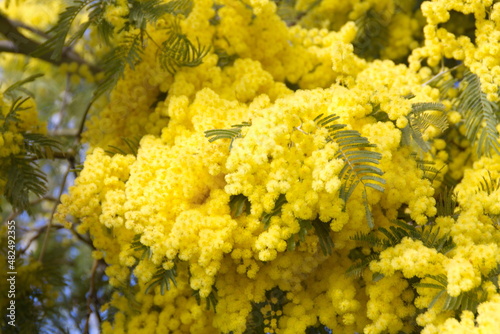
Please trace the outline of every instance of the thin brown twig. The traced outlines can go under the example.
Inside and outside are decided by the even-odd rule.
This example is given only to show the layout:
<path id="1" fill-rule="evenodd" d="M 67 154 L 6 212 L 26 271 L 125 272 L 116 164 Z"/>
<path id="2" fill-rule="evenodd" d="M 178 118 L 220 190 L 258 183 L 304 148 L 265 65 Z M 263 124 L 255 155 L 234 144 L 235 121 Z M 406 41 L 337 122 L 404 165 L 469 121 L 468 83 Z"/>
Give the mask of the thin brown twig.
<path id="1" fill-rule="evenodd" d="M 53 59 L 49 53 L 33 56 L 33 52 L 39 48 L 41 44 L 38 42 L 27 37 L 19 31 L 18 27 L 22 27 L 15 21 L 13 21 L 1 13 L 0 14 L 0 33 L 8 40 L 0 41 L 0 52 L 5 52 L 22 54 L 26 56 L 34 57 L 56 65 L 75 62 L 81 65 L 86 64 L 90 71 L 95 74 L 101 72 L 100 68 L 86 61 L 70 47 L 65 47 L 62 52 L 61 59 Z M 22 28 L 32 30 L 36 28 L 29 28 L 24 24 Z"/>
<path id="2" fill-rule="evenodd" d="M 45 225 L 40 228 L 37 231 L 27 242 L 25 247 L 19 251 L 20 254 L 24 254 L 30 247 L 32 243 L 40 237 L 47 227 L 47 225 Z M 52 228 L 55 229 L 61 229 L 65 227 L 63 225 L 59 225 L 55 226 L 53 224 Z"/>
<path id="3" fill-rule="evenodd" d="M 39 36 L 47 39 L 51 37 L 48 34 L 41 30 L 34 27 L 28 25 L 23 22 L 17 20 L 11 19 L 10 18 L 10 22 L 17 28 L 22 28 L 34 33 Z"/>
<path id="4" fill-rule="evenodd" d="M 38 204 L 43 201 L 53 201 L 51 202 L 57 201 L 57 199 L 51 196 L 46 196 L 39 198 L 29 203 L 31 207 Z M 13 212 L 7 217 L 7 221 L 12 220 L 21 214 L 24 210 L 18 210 Z"/>

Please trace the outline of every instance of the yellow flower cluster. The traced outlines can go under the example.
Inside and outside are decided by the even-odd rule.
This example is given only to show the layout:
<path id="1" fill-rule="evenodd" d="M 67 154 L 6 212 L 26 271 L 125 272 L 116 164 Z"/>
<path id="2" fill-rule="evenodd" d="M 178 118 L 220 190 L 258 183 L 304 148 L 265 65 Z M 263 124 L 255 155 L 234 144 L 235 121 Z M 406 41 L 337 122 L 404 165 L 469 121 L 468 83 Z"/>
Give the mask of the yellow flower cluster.
<path id="1" fill-rule="evenodd" d="M 306 22 L 334 12 L 344 16 L 344 23 L 332 30 L 333 20 L 321 29 L 298 25 L 289 26 L 278 17 L 279 9 L 273 1 L 199 0 L 181 25 L 187 37 L 213 47 L 200 66 L 181 68 L 173 75 L 161 68 L 156 58 L 157 48 L 153 42 L 146 45 L 141 62 L 127 70 L 112 93 L 109 104 L 94 113 L 84 137 L 91 145 L 85 166 L 59 208 L 60 221 L 71 215 L 79 219 L 78 232 L 90 232 L 97 253 L 108 265 L 106 272 L 112 285 L 132 292 L 128 295 L 116 293 L 108 306 L 119 310 L 113 322 L 104 322 L 103 333 L 183 333 L 244 332 L 255 325 L 276 333 L 304 333 L 307 328 L 324 325 L 338 333 L 395 333 L 409 330 L 415 321 L 424 333 L 464 331 L 479 323 L 478 333 L 486 333 L 496 325 L 500 294 L 491 277 L 500 263 L 499 187 L 480 187 L 486 178 L 500 179 L 499 155 L 476 161 L 472 167 L 465 163 L 470 150 L 465 143 L 453 143 L 431 125 L 421 135 L 431 148 L 420 156 L 402 138 L 415 127 L 414 104 L 440 101 L 440 91 L 427 84 L 433 70 L 416 65 L 436 43 L 445 48 L 443 40 L 430 38 L 426 27 L 424 48 L 415 50 L 408 66 L 388 60 L 367 61 L 355 54 L 356 25 L 352 21 L 370 10 L 396 12 L 394 1 L 322 1 L 302 19 Z M 316 117 L 337 114 L 335 122 L 365 137 L 374 146 L 363 148 L 380 154 L 379 168 L 385 181 L 383 193 L 360 182 L 346 202 L 340 195 L 346 181 L 343 172 L 352 163 L 341 150 L 342 144 Z M 418 18 L 408 9 L 391 15 L 391 24 L 408 27 L 404 34 L 393 33 L 384 57 L 397 59 L 414 47 Z M 372 216 L 377 231 L 393 231 L 393 220 L 404 219 L 416 232 L 432 227 L 435 234 L 419 239 L 413 234 L 367 246 L 355 241 L 370 232 L 366 211 Z M 440 179 L 428 179 L 419 162 L 429 159 L 441 172 L 461 181 L 455 190 L 458 205 L 453 213 L 441 214 L 436 199 L 444 190 Z M 458 321 L 454 310 L 445 308 L 446 300 L 465 295 L 478 295 L 477 312 L 464 311 Z M 109 145 L 124 147 L 120 137 L 140 139 L 137 155 L 106 154 Z M 461 11 L 457 4 L 443 8 L 444 1 L 425 2 L 423 12 L 431 26 L 445 21 L 433 20 L 430 8 Z M 164 293 L 154 283 L 158 272 L 176 276 L 177 285 Z M 209 141 L 204 131 L 224 128 L 234 135 L 232 139 Z M 159 44 L 166 38 L 164 20 L 146 31 Z M 359 276 L 345 275 L 364 259 L 368 259 Z M 432 277 L 445 280 L 440 296 L 428 285 L 436 283 Z M 461 122 L 454 111 L 443 112 L 452 126 Z M 431 240 L 435 238 L 453 246 L 445 251 Z M 297 1 L 296 8 L 308 8 L 313 1 Z M 214 310 L 204 310 L 204 303 L 216 299 Z"/>
<path id="2" fill-rule="evenodd" d="M 498 101 L 498 86 L 500 82 L 500 63 L 499 59 L 500 51 L 498 40 L 500 36 L 500 5 L 491 0 L 484 1 L 480 0 L 471 1 L 447 0 L 424 1 L 421 10 L 428 23 L 424 28 L 425 43 L 423 47 L 414 50 L 409 58 L 410 67 L 417 70 L 421 65 L 422 60 L 426 59 L 429 66 L 437 66 L 445 58 L 451 58 L 463 62 L 468 68 L 480 78 L 482 89 L 490 101 Z M 449 23 L 452 12 L 462 14 L 452 23 L 445 27 L 443 25 Z M 474 21 L 470 32 L 460 30 L 468 25 L 468 21 Z"/>

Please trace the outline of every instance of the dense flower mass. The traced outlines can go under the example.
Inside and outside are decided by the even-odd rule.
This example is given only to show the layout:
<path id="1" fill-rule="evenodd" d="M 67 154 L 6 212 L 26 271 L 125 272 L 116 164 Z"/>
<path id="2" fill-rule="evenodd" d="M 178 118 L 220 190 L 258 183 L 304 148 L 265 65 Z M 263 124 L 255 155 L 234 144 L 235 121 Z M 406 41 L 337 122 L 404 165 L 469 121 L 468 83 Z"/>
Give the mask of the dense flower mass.
<path id="1" fill-rule="evenodd" d="M 104 333 L 305 333 L 308 328 L 328 327 L 335 333 L 494 333 L 500 326 L 500 180 L 500 156 L 497 151 L 499 127 L 490 129 L 490 151 L 475 150 L 487 140 L 469 136 L 470 111 L 460 107 L 468 69 L 481 82 L 477 95 L 495 105 L 500 78 L 498 44 L 500 5 L 491 1 L 423 1 L 417 1 L 369 0 L 343 1 L 194 0 L 191 12 L 179 23 L 189 39 L 211 48 L 198 67 L 181 67 L 173 74 L 157 62 L 157 45 L 165 39 L 171 17 L 167 16 L 147 28 L 147 36 L 157 42 L 146 44 L 141 62 L 128 69 L 113 91 L 108 106 L 94 112 L 83 138 L 91 145 L 82 171 L 57 211 L 60 220 L 77 217 L 79 233 L 90 233 L 96 250 L 94 256 L 105 260 L 110 283 L 118 289 L 108 306 L 119 312 L 102 327 Z M 109 7 L 105 17 L 119 31 L 128 9 L 126 0 Z M 140 140 L 135 154 L 109 153 L 109 146 L 127 148 L 121 137 Z M 450 19 L 454 14 L 469 21 L 474 38 L 468 37 L 460 19 Z"/>

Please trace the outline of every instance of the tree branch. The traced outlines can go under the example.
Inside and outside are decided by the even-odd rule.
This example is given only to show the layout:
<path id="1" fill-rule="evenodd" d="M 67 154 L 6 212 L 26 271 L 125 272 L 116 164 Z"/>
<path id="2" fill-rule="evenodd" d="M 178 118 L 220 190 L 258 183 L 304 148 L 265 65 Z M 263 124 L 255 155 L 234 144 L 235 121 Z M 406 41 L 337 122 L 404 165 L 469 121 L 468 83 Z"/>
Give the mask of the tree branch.
<path id="1" fill-rule="evenodd" d="M 33 28 L 29 28 L 25 25 L 20 25 L 16 22 L 11 20 L 1 13 L 0 14 L 0 33 L 5 36 L 8 40 L 0 41 L 0 52 L 7 52 L 21 54 L 32 57 L 32 53 L 40 47 L 40 43 L 27 37 L 18 30 L 17 26 L 33 31 Z M 92 73 L 97 73 L 101 71 L 97 66 L 88 63 L 69 47 L 63 49 L 62 55 L 60 60 L 56 60 L 51 58 L 50 54 L 47 53 L 34 57 L 56 65 L 59 65 L 63 63 L 70 63 L 75 62 L 81 65 L 86 64 Z"/>

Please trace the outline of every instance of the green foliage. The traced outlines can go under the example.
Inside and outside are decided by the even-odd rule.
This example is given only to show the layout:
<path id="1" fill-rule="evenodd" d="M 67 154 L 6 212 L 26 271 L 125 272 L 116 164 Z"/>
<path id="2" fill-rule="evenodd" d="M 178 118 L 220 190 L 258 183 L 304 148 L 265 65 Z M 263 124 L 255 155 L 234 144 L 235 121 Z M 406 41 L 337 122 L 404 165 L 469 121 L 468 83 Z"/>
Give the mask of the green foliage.
<path id="1" fill-rule="evenodd" d="M 341 158 L 346 163 L 339 174 L 339 178 L 342 182 L 340 190 L 340 198 L 346 203 L 358 185 L 362 183 L 362 195 L 365 208 L 365 214 L 370 228 L 374 227 L 373 217 L 368 203 L 366 186 L 381 192 L 385 191 L 382 185 L 386 182 L 380 176 L 384 173 L 375 165 L 378 165 L 382 156 L 379 152 L 365 150 L 376 146 L 374 144 L 370 144 L 367 138 L 361 136 L 359 132 L 354 130 L 342 130 L 347 126 L 343 124 L 331 124 L 340 117 L 333 114 L 322 118 L 323 114 L 321 114 L 314 119 L 320 127 L 325 127 L 330 132 L 326 142 L 334 141 L 340 146 L 335 158 Z"/>
<path id="2" fill-rule="evenodd" d="M 289 26 L 293 26 L 299 23 L 300 19 L 308 13 L 310 12 L 316 7 L 321 4 L 321 0 L 316 0 L 309 3 L 307 8 L 302 11 L 296 10 L 297 0 L 273 0 L 277 6 L 277 10 L 276 12 L 285 23 Z"/>
<path id="3" fill-rule="evenodd" d="M 260 219 L 263 224 L 264 224 L 264 228 L 267 229 L 269 227 L 270 221 L 273 216 L 281 215 L 281 211 L 283 204 L 287 203 L 286 196 L 285 194 L 280 194 L 278 198 L 275 203 L 275 205 L 272 211 L 268 213 L 267 212 L 263 213 Z"/>
<path id="4" fill-rule="evenodd" d="M 231 195 L 229 204 L 231 211 L 231 217 L 236 218 L 240 216 L 244 213 L 248 215 L 250 213 L 251 205 L 247 197 L 242 194 L 237 194 L 239 195 Z"/>
<path id="5" fill-rule="evenodd" d="M 355 39 L 353 42 L 354 51 L 357 55 L 366 59 L 373 59 L 380 58 L 382 50 L 384 49 L 389 37 L 389 31 L 388 27 L 392 16 L 387 12 L 381 13 L 372 8 L 371 8 L 356 20 L 357 32 Z"/>
<path id="6" fill-rule="evenodd" d="M 182 34 L 177 20 L 173 20 L 168 29 L 169 34 L 166 40 L 162 44 L 159 51 L 159 60 L 162 68 L 166 70 L 173 75 L 179 67 L 196 67 L 202 63 L 202 59 L 208 52 L 210 48 L 201 47 L 198 40 L 197 45 L 195 45 L 188 39 L 186 35 Z"/>
<path id="7" fill-rule="evenodd" d="M 430 303 L 428 308 L 431 308 L 440 300 L 441 296 L 445 298 L 442 310 L 445 311 L 454 311 L 458 310 L 461 311 L 468 310 L 475 313 L 479 304 L 486 300 L 487 295 L 482 289 L 476 288 L 469 291 L 463 292 L 457 296 L 450 296 L 447 291 L 447 287 L 448 283 L 445 275 L 441 274 L 439 275 L 428 275 L 427 277 L 435 281 L 435 283 L 417 283 L 412 285 L 417 288 L 429 288 L 438 289 L 437 293 Z"/>
<path id="8" fill-rule="evenodd" d="M 165 269 L 161 266 L 157 271 L 153 277 L 151 282 L 148 286 L 145 291 L 146 295 L 150 291 L 152 291 L 156 286 L 160 285 L 160 292 L 163 296 L 166 290 L 170 290 L 171 286 L 171 281 L 176 287 L 177 285 L 176 280 L 177 272 L 175 263 L 173 269 Z"/>
<path id="9" fill-rule="evenodd" d="M 251 126 L 251 122 L 244 122 L 236 125 L 232 125 L 230 129 L 219 129 L 209 130 L 205 131 L 205 137 L 209 138 L 209 142 L 213 142 L 219 139 L 231 139 L 229 147 L 230 151 L 235 140 L 242 137 L 241 132 L 242 128 L 245 127 Z"/>
<path id="10" fill-rule="evenodd" d="M 191 12 L 193 4 L 192 0 L 174 0 L 165 4 L 162 0 L 148 0 L 144 1 L 130 0 L 129 5 L 130 9 L 128 18 L 130 18 L 128 22 L 132 27 L 136 27 L 142 30 L 146 28 L 147 23 L 153 23 L 167 14 L 188 16 L 187 15 Z"/>
<path id="11" fill-rule="evenodd" d="M 313 220 L 305 220 L 299 219 L 300 228 L 299 232 L 291 236 L 287 241 L 287 249 L 291 251 L 295 250 L 296 246 L 301 242 L 305 242 L 305 237 L 310 230 L 314 228 L 314 232 L 317 236 L 319 240 L 319 244 L 324 255 L 330 255 L 333 253 L 333 249 L 334 245 L 330 232 L 331 231 L 328 223 L 323 222 L 317 218 Z"/>
<path id="12" fill-rule="evenodd" d="M 350 239 L 365 243 L 374 248 L 379 249 L 369 255 L 358 254 L 350 257 L 356 262 L 347 270 L 346 274 L 354 276 L 360 276 L 364 269 L 368 267 L 369 263 L 379 259 L 380 252 L 386 249 L 400 244 L 403 238 L 410 238 L 414 240 L 419 240 L 426 247 L 435 249 L 442 254 L 446 254 L 453 249 L 455 245 L 451 237 L 447 234 L 440 233 L 440 228 L 433 225 L 416 226 L 401 220 L 395 220 L 389 228 L 380 227 L 367 233 L 358 233 Z"/>
<path id="13" fill-rule="evenodd" d="M 437 216 L 449 216 L 454 217 L 457 215 L 456 208 L 459 206 L 456 200 L 456 196 L 454 194 L 454 188 L 449 188 L 445 187 L 445 189 L 439 194 L 436 202 Z"/>
<path id="14" fill-rule="evenodd" d="M 0 120 L 4 121 L 1 131 L 4 132 L 8 130 L 11 123 L 16 123 L 20 122 L 19 115 L 17 114 L 21 111 L 27 110 L 29 108 L 22 107 L 23 104 L 30 99 L 29 97 L 21 98 L 23 97 L 18 97 L 13 100 L 8 112 L 4 117 L 2 112 L 2 114 L 0 114 Z"/>
<path id="15" fill-rule="evenodd" d="M 267 290 L 265 294 L 266 299 L 262 302 L 258 303 L 252 302 L 252 310 L 247 318 L 246 329 L 244 334 L 265 333 L 265 329 L 272 320 L 274 319 L 278 322 L 280 317 L 278 314 L 289 301 L 286 297 L 286 292 L 277 287 L 275 287 L 270 290 Z M 262 311 L 267 305 L 269 310 L 264 313 Z"/>
<path id="16" fill-rule="evenodd" d="M 11 99 L 11 100 L 16 98 L 16 93 L 20 92 L 26 95 L 30 95 L 32 94 L 23 87 L 23 86 L 28 83 L 32 82 L 39 78 L 43 76 L 44 75 L 39 73 L 27 77 L 27 78 L 18 81 L 13 84 L 7 88 L 5 90 L 3 94 Z"/>
<path id="17" fill-rule="evenodd" d="M 379 254 L 377 253 L 373 253 L 371 254 L 358 259 L 354 264 L 350 266 L 346 272 L 347 277 L 348 276 L 357 277 L 361 277 L 361 276 L 363 272 L 369 265 L 372 261 L 375 261 L 379 259 Z"/>
<path id="18" fill-rule="evenodd" d="M 75 257 L 70 254 L 77 245 L 61 244 L 55 233 L 50 233 L 42 261 L 38 261 L 42 243 L 36 243 L 34 252 L 16 259 L 16 269 L 18 273 L 16 280 L 16 327 L 5 324 L 6 310 L 0 311 L 0 333 L 12 333 L 68 333 L 69 323 L 61 315 L 70 310 L 75 318 L 84 319 L 88 311 L 85 301 L 85 295 L 89 289 L 88 271 L 90 267 L 90 249 L 83 246 L 80 256 Z M 96 289 L 100 289 L 106 284 L 102 279 L 103 272 L 99 271 L 96 280 Z M 5 257 L 7 248 L 6 249 L 5 233 L 0 240 L 0 251 Z M 65 292 L 71 286 L 72 295 L 68 296 Z M 100 290 L 101 297 L 106 298 L 110 297 Z M 5 278 L 6 268 L 1 267 L 3 272 L 1 276 Z M 21 249 L 16 254 L 21 255 Z"/>
<path id="19" fill-rule="evenodd" d="M 54 151 L 61 151 L 61 146 L 60 142 L 50 137 L 41 134 L 33 133 L 24 133 L 24 147 L 26 152 L 28 156 L 39 159 L 52 159 L 53 157 Z"/>
<path id="20" fill-rule="evenodd" d="M 236 54 L 229 55 L 225 50 L 219 48 L 215 48 L 214 52 L 218 57 L 217 67 L 223 68 L 228 66 L 232 66 L 234 64 L 235 60 L 239 58 L 240 57 Z"/>
<path id="21" fill-rule="evenodd" d="M 52 51 L 51 58 L 55 60 L 60 60 L 65 46 L 67 45 L 66 40 L 74 21 L 79 13 L 87 7 L 101 5 L 105 7 L 106 1 L 80 0 L 76 0 L 73 5 L 66 8 L 59 16 L 57 24 L 51 29 L 47 33 L 53 36 L 50 38 L 41 45 L 39 49 L 34 52 L 33 55 L 42 55 Z M 72 35 L 69 40 L 73 42 L 82 36 L 85 30 L 79 29 L 78 32 Z M 88 28 L 88 24 L 84 24 L 83 27 Z"/>
<path id="22" fill-rule="evenodd" d="M 301 242 L 305 242 L 305 237 L 310 229 L 313 227 L 310 220 L 304 220 L 300 219 L 298 220 L 300 227 L 299 232 L 295 234 L 292 235 L 287 241 L 287 250 L 291 251 L 295 250 L 296 246 Z"/>
<path id="23" fill-rule="evenodd" d="M 424 174 L 423 175 L 424 178 L 427 179 L 432 182 L 438 177 L 441 171 L 444 166 L 440 169 L 436 169 L 436 168 L 432 166 L 435 165 L 435 161 L 425 160 L 415 157 L 415 155 L 414 155 L 418 168 L 422 170 Z"/>
<path id="24" fill-rule="evenodd" d="M 0 176 L 6 182 L 3 196 L 4 195 L 8 202 L 12 205 L 13 209 L 21 211 L 26 210 L 31 213 L 29 198 L 29 194 L 39 197 L 43 196 L 47 191 L 47 179 L 45 174 L 39 167 L 37 163 L 37 159 L 49 159 L 53 158 L 54 151 L 60 151 L 61 147 L 60 143 L 56 140 L 47 136 L 40 134 L 24 132 L 19 132 L 23 137 L 23 145 L 19 154 L 6 156 L 0 159 L 0 166 L 3 172 Z M 27 93 L 23 85 L 33 81 L 42 75 L 37 74 L 28 77 L 13 84 L 4 91 L 4 95 L 8 97 L 12 102 L 8 112 L 5 116 L 0 111 L 0 121 L 3 121 L 3 125 L 0 129 L 1 133 L 8 131 L 11 125 L 21 122 L 19 113 L 29 109 L 23 105 L 31 98 L 27 97 L 18 96 L 19 93 Z"/>
<path id="25" fill-rule="evenodd" d="M 127 65 L 132 69 L 134 69 L 135 65 L 141 60 L 143 52 L 142 37 L 141 33 L 126 33 L 126 34 L 115 48 L 103 58 L 102 66 L 105 70 L 105 78 L 99 85 L 94 94 L 94 99 L 98 97 L 113 87 L 122 75 Z"/>
<path id="26" fill-rule="evenodd" d="M 499 136 L 496 125 L 500 123 L 500 111 L 497 104 L 488 100 L 485 93 L 481 89 L 481 84 L 478 76 L 467 70 L 462 81 L 465 86 L 462 88 L 457 100 L 457 110 L 463 114 L 466 131 L 466 136 L 472 144 L 476 146 L 476 153 L 478 157 L 483 155 L 490 156 L 493 150 L 496 154 L 500 154 L 500 144 L 498 140 Z"/>
<path id="27" fill-rule="evenodd" d="M 21 157 L 11 156 L 6 167 L 5 182 L 6 180 L 4 195 L 8 202 L 12 205 L 13 209 L 21 211 L 26 210 L 31 213 L 29 198 L 30 197 L 26 195 L 30 193 L 38 197 L 42 196 L 48 191 L 46 186 L 47 180 L 46 175 L 42 172 L 37 164 L 33 161 L 25 157 Z M 2 165 L 5 163 L 5 159 L 2 159 Z"/>
<path id="28" fill-rule="evenodd" d="M 144 258 L 151 259 L 152 255 L 151 247 L 147 246 L 146 246 L 140 242 L 141 234 L 136 234 L 131 244 L 131 248 L 135 251 L 140 252 L 142 252 L 139 258 L 141 260 L 146 259 Z"/>
<path id="29" fill-rule="evenodd" d="M 121 137 L 123 138 L 121 138 L 125 145 L 125 148 L 121 148 L 116 146 L 111 145 L 107 146 L 111 149 L 104 151 L 108 154 L 112 156 L 116 154 L 126 155 L 130 154 L 136 156 L 137 156 L 138 151 L 140 144 L 140 139 L 136 137 L 131 139 Z"/>
<path id="30" fill-rule="evenodd" d="M 315 230 L 315 232 L 319 239 L 320 246 L 322 250 L 324 255 L 330 255 L 334 252 L 333 251 L 334 244 L 330 234 L 330 228 L 329 224 L 325 223 L 318 219 L 314 219 L 311 223 Z"/>
<path id="31" fill-rule="evenodd" d="M 412 146 L 420 155 L 424 152 L 428 152 L 430 148 L 430 144 L 422 137 L 424 133 L 430 126 L 434 126 L 442 132 L 446 130 L 448 126 L 446 114 L 444 113 L 445 109 L 444 105 L 440 103 L 430 102 L 425 102 L 421 103 L 416 103 L 412 104 L 412 109 L 408 117 L 408 125 L 402 129 L 402 145 Z M 442 114 L 428 113 L 426 112 L 431 110 L 435 110 L 443 112 Z"/>
<path id="32" fill-rule="evenodd" d="M 211 309 L 215 312 L 218 301 L 217 298 L 216 291 L 214 291 L 215 287 L 211 288 L 213 289 L 209 295 L 205 300 L 206 304 L 205 308 L 207 311 Z M 194 290 L 192 294 L 196 299 L 199 306 L 201 303 L 201 297 L 199 293 L 199 290 Z"/>
<path id="33" fill-rule="evenodd" d="M 482 175 L 482 180 L 479 185 L 476 191 L 477 192 L 481 191 L 485 192 L 489 195 L 490 195 L 494 192 L 500 189 L 500 178 L 498 179 L 494 179 L 489 171 L 488 172 L 488 179 L 483 176 Z"/>
<path id="34" fill-rule="evenodd" d="M 94 94 L 94 100 L 108 90 L 114 86 L 123 73 L 127 65 L 133 68 L 142 58 L 143 49 L 145 44 L 144 38 L 147 34 L 146 28 L 147 24 L 153 24 L 161 18 L 169 15 L 176 17 L 189 15 L 193 5 L 192 0 L 175 0 L 165 3 L 159 0 L 148 0 L 144 1 L 128 0 L 129 13 L 125 17 L 125 23 L 120 32 L 124 35 L 115 46 L 111 45 L 114 39 L 115 27 L 105 19 L 106 8 L 113 3 L 107 0 L 76 0 L 73 5 L 66 8 L 60 15 L 57 24 L 47 32 L 51 37 L 32 53 L 35 57 L 51 53 L 51 59 L 59 61 L 66 47 L 70 46 L 83 37 L 85 33 L 91 26 L 95 26 L 100 36 L 107 45 L 112 46 L 111 50 L 100 65 L 104 68 L 105 79 L 100 82 Z M 200 65 L 204 56 L 208 53 L 209 49 L 192 43 L 181 31 L 178 20 L 174 18 L 169 20 L 168 37 L 160 46 L 152 39 L 152 43 L 158 46 L 158 59 L 163 68 L 173 75 L 179 67 L 185 66 L 192 67 Z M 68 38 L 69 33 L 78 14 L 87 10 L 89 19 L 78 28 L 76 32 Z M 138 28 L 139 32 L 131 32 Z"/>

